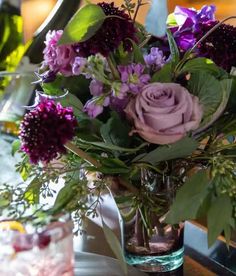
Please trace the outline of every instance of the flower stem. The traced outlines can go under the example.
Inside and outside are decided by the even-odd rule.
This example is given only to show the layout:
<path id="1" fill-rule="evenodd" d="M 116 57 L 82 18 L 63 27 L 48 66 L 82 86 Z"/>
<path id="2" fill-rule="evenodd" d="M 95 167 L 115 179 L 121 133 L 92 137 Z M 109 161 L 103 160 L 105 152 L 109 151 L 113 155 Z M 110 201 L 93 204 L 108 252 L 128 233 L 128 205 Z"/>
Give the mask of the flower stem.
<path id="1" fill-rule="evenodd" d="M 88 154 L 84 151 L 79 148 L 72 143 L 68 141 L 64 146 L 69 150 L 77 155 L 92 165 L 98 168 L 102 165 L 97 161 L 97 160 L 93 158 Z"/>
<path id="2" fill-rule="evenodd" d="M 107 61 L 109 66 L 114 79 L 120 79 L 120 77 L 119 73 L 114 64 L 112 56 L 111 55 L 107 57 Z"/>
<path id="3" fill-rule="evenodd" d="M 84 151 L 82 150 L 72 143 L 68 141 L 64 146 L 69 150 L 89 163 L 97 168 L 101 167 L 101 163 L 99 162 Z M 138 189 L 130 183 L 124 179 L 120 177 L 118 177 L 118 183 L 125 188 L 131 192 L 138 194 Z"/>

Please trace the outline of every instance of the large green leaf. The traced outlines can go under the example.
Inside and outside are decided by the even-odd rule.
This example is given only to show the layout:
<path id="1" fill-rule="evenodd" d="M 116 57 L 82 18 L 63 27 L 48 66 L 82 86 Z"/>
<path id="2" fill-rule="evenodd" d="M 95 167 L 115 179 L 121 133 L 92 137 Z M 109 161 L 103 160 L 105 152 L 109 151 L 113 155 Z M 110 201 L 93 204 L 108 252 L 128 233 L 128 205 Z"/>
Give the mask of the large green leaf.
<path id="1" fill-rule="evenodd" d="M 66 26 L 62 36 L 58 43 L 59 45 L 85 41 L 92 37 L 101 26 L 106 17 L 106 16 L 101 7 L 95 4 L 88 4 L 80 9 L 72 18 Z"/>
<path id="2" fill-rule="evenodd" d="M 189 219 L 193 219 L 197 218 L 200 209 L 205 200 L 209 193 L 208 188 L 209 179 L 208 179 L 206 170 L 201 170 L 194 175 L 189 179 L 186 182 L 180 189 L 177 193 L 176 197 L 165 220 L 168 223 L 175 224 L 181 221 Z"/>
<path id="3" fill-rule="evenodd" d="M 133 161 L 134 162 L 145 162 L 150 163 L 153 165 L 155 165 L 162 161 L 173 160 L 171 159 L 182 158 L 191 155 L 192 152 L 196 150 L 198 146 L 198 142 L 192 138 L 186 137 L 173 144 L 164 146 L 160 146 L 154 150 L 145 155 L 140 155 L 136 157 Z"/>
<path id="4" fill-rule="evenodd" d="M 204 72 L 193 73 L 189 82 L 188 88 L 190 92 L 198 97 L 203 107 L 203 119 L 200 128 L 198 132 L 203 130 L 210 125 L 221 115 L 225 108 L 227 104 L 231 90 L 232 80 L 226 79 L 219 81 L 213 76 Z"/>
<path id="5" fill-rule="evenodd" d="M 172 68 L 171 63 L 168 63 L 164 65 L 160 70 L 155 73 L 154 74 L 151 79 L 151 82 L 158 82 L 167 83 L 172 82 Z"/>
<path id="6" fill-rule="evenodd" d="M 122 248 L 120 243 L 117 237 L 113 232 L 107 225 L 102 218 L 102 222 L 104 234 L 107 241 L 110 247 L 117 258 L 125 275 L 128 275 L 128 271 L 126 262 L 124 256 Z"/>
<path id="7" fill-rule="evenodd" d="M 113 112 L 112 111 L 110 119 L 107 122 L 107 123 L 102 126 L 100 130 L 101 131 L 101 135 L 103 138 L 104 142 L 110 144 L 122 147 L 129 147 L 129 146 L 131 142 L 131 138 L 129 135 L 130 127 L 125 121 L 121 119 L 117 113 Z"/>
<path id="8" fill-rule="evenodd" d="M 196 58 L 188 60 L 181 69 L 178 73 L 181 74 L 189 72 L 189 73 L 193 73 L 197 72 L 202 71 L 213 74 L 216 76 L 219 74 L 219 69 L 214 63 L 212 60 L 202 57 L 198 57 L 200 58 Z"/>
<path id="9" fill-rule="evenodd" d="M 227 234 L 228 228 L 232 215 L 233 208 L 231 202 L 231 201 L 228 195 L 222 195 L 220 196 L 215 198 L 214 202 L 212 203 L 207 216 L 208 226 L 208 246 L 210 247 L 214 243 L 217 238 L 222 232 L 222 231 L 226 230 L 226 234 Z"/>

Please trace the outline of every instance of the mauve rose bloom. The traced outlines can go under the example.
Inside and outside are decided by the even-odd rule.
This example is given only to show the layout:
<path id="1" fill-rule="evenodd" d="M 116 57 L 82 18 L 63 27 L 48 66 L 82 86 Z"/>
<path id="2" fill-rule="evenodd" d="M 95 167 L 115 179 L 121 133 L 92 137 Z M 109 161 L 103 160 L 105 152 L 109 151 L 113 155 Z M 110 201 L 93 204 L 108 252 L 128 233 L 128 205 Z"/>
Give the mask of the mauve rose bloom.
<path id="1" fill-rule="evenodd" d="M 174 83 L 153 83 L 144 86 L 141 92 L 130 100 L 125 109 L 126 116 L 133 122 L 134 128 L 130 134 L 137 133 L 145 140 L 151 143 L 158 144 L 170 144 L 179 140 L 185 136 L 188 131 L 197 129 L 201 121 L 203 113 L 197 97 L 190 94 L 185 88 L 178 84 Z"/>

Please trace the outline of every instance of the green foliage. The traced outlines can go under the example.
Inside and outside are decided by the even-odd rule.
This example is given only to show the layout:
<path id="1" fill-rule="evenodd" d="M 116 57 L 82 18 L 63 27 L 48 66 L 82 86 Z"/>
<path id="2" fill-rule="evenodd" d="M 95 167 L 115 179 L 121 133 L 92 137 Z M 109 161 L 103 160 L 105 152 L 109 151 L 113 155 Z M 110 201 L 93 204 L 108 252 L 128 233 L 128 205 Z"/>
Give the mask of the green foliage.
<path id="1" fill-rule="evenodd" d="M 186 73 L 193 73 L 200 72 L 204 71 L 204 73 L 208 73 L 217 77 L 219 74 L 220 76 L 220 71 L 219 67 L 217 67 L 213 61 L 209 59 L 202 57 L 198 57 L 200 58 L 195 58 L 187 60 L 185 64 L 183 65 L 181 69 L 178 70 L 178 74 L 180 75 Z"/>
<path id="2" fill-rule="evenodd" d="M 14 140 L 12 144 L 12 148 L 11 152 L 12 156 L 14 156 L 16 152 L 20 149 L 21 143 L 19 139 L 15 139 L 17 140 Z"/>
<path id="3" fill-rule="evenodd" d="M 172 59 L 171 57 L 171 62 L 173 65 L 173 66 L 177 64 L 178 63 L 180 59 L 180 55 L 179 50 L 172 34 L 170 30 L 168 28 L 167 31 L 167 35 L 170 49 L 171 55 Z"/>
<path id="4" fill-rule="evenodd" d="M 207 175 L 207 170 L 201 170 L 195 174 L 185 182 L 183 186 L 178 191 L 175 199 L 165 220 L 168 223 L 175 224 L 183 220 L 194 219 L 198 218 L 199 211 L 208 195 L 209 191 L 209 179 Z"/>
<path id="5" fill-rule="evenodd" d="M 73 113 L 74 111 L 75 116 L 79 116 L 83 111 L 83 105 L 79 99 L 80 98 L 78 98 L 74 95 L 70 93 L 69 93 L 64 97 L 59 99 L 60 103 L 63 105 L 61 106 L 67 107 L 68 107 L 68 106 L 73 108 Z"/>
<path id="6" fill-rule="evenodd" d="M 188 84 L 188 88 L 191 93 L 199 97 L 201 103 L 203 107 L 203 111 L 204 113 L 202 122 L 199 131 L 204 129 L 209 126 L 221 115 L 225 108 L 227 104 L 229 97 L 231 89 L 232 79 L 224 79 L 220 81 L 213 76 L 204 72 L 193 73 Z"/>
<path id="7" fill-rule="evenodd" d="M 208 247 L 212 246 L 217 237 L 224 231 L 225 231 L 227 235 L 227 240 L 229 236 L 230 223 L 232 215 L 232 206 L 230 198 L 226 195 L 222 195 L 217 197 L 216 197 L 212 203 L 208 212 L 207 218 L 208 224 Z"/>
<path id="8" fill-rule="evenodd" d="M 170 63 L 168 63 L 164 65 L 160 70 L 153 74 L 152 79 L 151 77 L 151 82 L 159 82 L 168 83 L 172 82 L 172 73 L 173 75 L 172 68 L 172 64 Z"/>
<path id="9" fill-rule="evenodd" d="M 127 266 L 123 252 L 122 248 L 121 247 L 120 242 L 114 233 L 107 225 L 102 218 L 102 222 L 104 234 L 107 241 L 110 246 L 110 247 L 118 260 L 125 275 L 128 275 L 128 271 Z"/>
<path id="10" fill-rule="evenodd" d="M 27 201 L 31 204 L 39 204 L 40 189 L 42 185 L 38 178 L 34 178 L 28 185 L 25 191 L 23 196 L 26 201 Z"/>
<path id="11" fill-rule="evenodd" d="M 191 138 L 187 137 L 186 137 L 173 144 L 165 146 L 160 146 L 158 147 L 154 150 L 146 154 L 142 154 L 137 156 L 133 161 L 134 162 L 145 162 L 150 163 L 155 166 L 156 165 L 160 162 L 163 161 L 171 160 L 179 158 L 182 158 L 190 155 L 197 149 L 198 145 L 199 145 L 197 141 Z"/>
<path id="12" fill-rule="evenodd" d="M 59 45 L 85 41 L 92 37 L 101 26 L 106 17 L 106 16 L 101 7 L 95 4 L 88 4 L 83 7 L 79 10 L 78 11 L 69 22 L 65 28 L 62 36 L 58 43 Z"/>
<path id="13" fill-rule="evenodd" d="M 124 147 L 128 147 L 131 143 L 131 139 L 129 135 L 130 127 L 125 121 L 121 120 L 120 116 L 116 113 L 112 111 L 110 119 L 105 123 L 107 124 L 103 124 L 100 130 L 101 131 L 101 135 L 105 143 L 106 143 L 117 146 Z"/>

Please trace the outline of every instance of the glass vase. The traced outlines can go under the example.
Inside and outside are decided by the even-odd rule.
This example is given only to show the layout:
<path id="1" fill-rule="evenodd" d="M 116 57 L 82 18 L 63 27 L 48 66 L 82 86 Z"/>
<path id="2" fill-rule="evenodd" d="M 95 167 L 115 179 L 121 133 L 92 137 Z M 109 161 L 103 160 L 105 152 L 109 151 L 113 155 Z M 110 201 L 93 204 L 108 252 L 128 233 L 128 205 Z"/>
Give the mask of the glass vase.
<path id="1" fill-rule="evenodd" d="M 164 220 L 171 204 L 175 193 L 176 187 L 168 176 L 162 179 L 156 174 L 146 170 L 141 171 L 141 182 L 142 191 L 138 198 L 131 200 L 132 204 L 121 207 L 121 215 L 123 218 L 123 245 L 126 262 L 130 265 L 134 266 L 140 270 L 148 273 L 169 272 L 177 269 L 182 266 L 184 253 L 183 243 L 184 223 L 181 223 L 177 225 L 168 225 Z"/>

